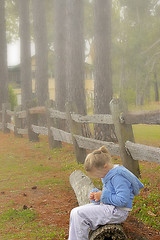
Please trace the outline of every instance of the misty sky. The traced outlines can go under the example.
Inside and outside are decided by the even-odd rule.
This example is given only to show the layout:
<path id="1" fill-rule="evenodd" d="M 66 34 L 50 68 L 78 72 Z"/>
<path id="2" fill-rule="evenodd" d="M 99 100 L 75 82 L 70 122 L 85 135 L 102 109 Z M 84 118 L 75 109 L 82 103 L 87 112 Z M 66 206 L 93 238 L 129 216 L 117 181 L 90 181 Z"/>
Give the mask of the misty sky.
<path id="1" fill-rule="evenodd" d="M 7 49 L 8 65 L 8 66 L 12 66 L 17 65 L 20 63 L 20 42 L 18 39 L 16 42 L 8 44 Z M 34 44 L 32 42 L 31 47 L 31 51 L 33 56 L 35 52 L 34 48 Z"/>

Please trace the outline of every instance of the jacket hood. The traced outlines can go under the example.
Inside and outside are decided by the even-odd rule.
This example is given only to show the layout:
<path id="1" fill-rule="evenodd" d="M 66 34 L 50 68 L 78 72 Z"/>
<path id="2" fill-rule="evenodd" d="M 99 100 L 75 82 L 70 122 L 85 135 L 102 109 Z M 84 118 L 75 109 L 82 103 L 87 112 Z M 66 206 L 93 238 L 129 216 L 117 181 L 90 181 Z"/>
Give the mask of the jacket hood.
<path id="1" fill-rule="evenodd" d="M 121 175 L 127 179 L 131 184 L 133 189 L 133 193 L 134 195 L 138 195 L 139 194 L 139 190 L 144 187 L 144 186 L 134 174 L 124 167 L 123 166 L 120 166 L 113 168 L 108 172 L 104 178 L 102 178 L 102 180 L 103 184 L 107 183 L 109 180 L 117 174 Z"/>

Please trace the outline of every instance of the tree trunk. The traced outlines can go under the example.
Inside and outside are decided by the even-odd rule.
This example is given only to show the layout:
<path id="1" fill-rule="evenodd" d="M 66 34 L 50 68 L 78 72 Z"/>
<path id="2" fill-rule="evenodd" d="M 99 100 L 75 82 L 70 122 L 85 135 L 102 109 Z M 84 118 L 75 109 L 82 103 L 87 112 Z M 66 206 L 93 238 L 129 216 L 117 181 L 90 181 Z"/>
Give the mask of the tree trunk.
<path id="1" fill-rule="evenodd" d="M 48 100 L 48 49 L 47 36 L 47 32 L 45 8 L 45 1 L 43 0 L 32 0 L 33 17 L 34 33 L 35 42 L 36 60 L 36 71 L 35 75 L 36 81 L 36 93 L 38 101 L 38 105 L 45 105 L 45 101 Z"/>
<path id="2" fill-rule="evenodd" d="M 113 91 L 112 90 L 112 78 L 111 55 L 111 10 L 112 0 L 94 0 L 94 16 L 95 38 L 95 73 L 94 96 L 94 110 L 95 114 L 109 114 L 110 112 L 109 104 L 112 98 Z M 114 141 L 115 139 L 114 131 L 113 126 L 103 125 L 95 125 L 95 137 L 98 139 L 110 141 Z"/>
<path id="3" fill-rule="evenodd" d="M 67 48 L 66 41 L 66 4 L 67 4 L 66 0 L 55 0 L 54 3 L 54 20 L 55 25 L 54 42 L 55 55 L 54 60 L 55 80 L 55 98 L 56 108 L 60 111 L 64 112 L 65 111 L 66 97 L 66 46 Z M 64 129 L 65 130 L 66 121 L 64 120 L 59 120 L 58 124 L 60 129 Z"/>
<path id="4" fill-rule="evenodd" d="M 86 102 L 85 95 L 84 74 L 84 47 L 83 26 L 83 1 L 71 0 L 67 0 L 67 63 L 66 67 L 67 71 L 67 100 L 70 102 L 74 102 L 78 111 L 79 114 L 86 114 Z"/>
<path id="5" fill-rule="evenodd" d="M 29 6 L 30 0 L 19 0 L 19 14 L 20 20 L 19 31 L 20 37 L 20 41 L 21 65 L 21 86 L 22 94 L 21 92 L 22 98 L 22 104 L 23 108 L 26 108 L 26 104 L 32 97 L 32 85 L 31 66 L 31 54 L 30 41 L 31 43 L 30 36 L 30 25 Z"/>
<path id="6" fill-rule="evenodd" d="M 159 92 L 157 78 L 157 74 L 155 71 L 154 76 L 154 85 L 155 97 L 155 101 L 158 102 L 159 100 Z"/>
<path id="7" fill-rule="evenodd" d="M 6 35 L 6 31 L 5 14 L 5 0 L 1 0 L 0 3 L 0 109 L 2 109 L 2 103 L 4 103 L 8 102 L 8 76 L 7 59 L 7 50 Z"/>
<path id="8" fill-rule="evenodd" d="M 119 93 L 119 97 L 122 98 L 123 98 L 126 91 L 126 85 L 127 87 L 126 83 L 126 79 L 125 64 L 125 60 L 124 56 L 122 56 L 121 61 L 121 73 L 120 80 Z"/>
<path id="9" fill-rule="evenodd" d="M 59 111 L 65 111 L 66 93 L 66 0 L 55 0 L 54 2 L 54 6 L 55 26 L 55 34 L 54 32 L 55 39 L 54 43 L 55 49 L 55 68 L 54 66 L 55 72 L 55 90 L 56 88 L 55 94 L 55 98 L 56 106 Z"/>

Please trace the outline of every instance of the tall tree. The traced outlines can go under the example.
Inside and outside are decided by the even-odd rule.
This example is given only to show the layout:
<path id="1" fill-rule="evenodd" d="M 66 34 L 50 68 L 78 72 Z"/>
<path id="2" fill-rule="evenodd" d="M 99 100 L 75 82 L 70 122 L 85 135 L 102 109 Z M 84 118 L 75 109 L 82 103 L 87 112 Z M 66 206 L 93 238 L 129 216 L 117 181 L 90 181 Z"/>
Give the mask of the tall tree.
<path id="1" fill-rule="evenodd" d="M 6 0 L 5 2 L 6 14 L 5 13 L 6 21 L 6 26 L 7 32 L 6 34 L 7 42 L 13 42 L 19 39 L 19 14 L 17 4 L 18 1 L 17 0 L 15 1 Z"/>
<path id="2" fill-rule="evenodd" d="M 29 10 L 29 6 L 30 0 L 19 0 L 19 15 L 20 19 L 19 28 L 20 39 L 20 43 L 21 65 L 21 79 L 22 99 L 22 105 L 25 109 L 27 101 L 29 101 L 32 97 L 32 86 L 31 67 L 31 57 L 30 30 L 30 23 Z"/>
<path id="3" fill-rule="evenodd" d="M 79 114 L 86 114 L 86 104 L 84 82 L 84 61 L 85 63 L 84 54 L 84 45 L 83 24 L 83 1 L 71 0 L 67 0 L 67 62 L 66 66 L 67 72 L 67 100 L 75 103 L 76 107 L 78 110 Z"/>
<path id="4" fill-rule="evenodd" d="M 66 93 L 66 4 L 66 0 L 54 0 L 54 18 L 55 28 L 54 39 L 55 39 L 54 43 L 55 55 L 54 59 L 55 67 L 54 65 L 55 75 L 55 90 L 56 88 L 55 95 L 55 99 L 56 105 L 58 110 L 63 111 L 65 111 Z"/>
<path id="5" fill-rule="evenodd" d="M 8 76 L 7 59 L 7 49 L 6 36 L 6 32 L 5 15 L 5 0 L 1 0 L 0 3 L 0 110 L 2 107 L 2 103 L 6 103 L 8 100 Z"/>
<path id="6" fill-rule="evenodd" d="M 114 62 L 117 61 L 117 63 L 122 62 L 121 67 L 119 67 L 114 63 L 114 73 L 121 68 L 121 91 L 122 95 L 126 97 L 126 100 L 128 100 L 132 103 L 136 102 L 137 105 L 143 104 L 145 98 L 149 98 L 152 77 L 150 73 L 154 73 L 154 66 L 156 66 L 158 54 L 157 53 L 159 45 L 157 49 L 154 43 L 159 37 L 159 25 L 157 21 L 159 18 L 156 17 L 156 12 L 155 5 L 157 1 L 143 0 L 140 1 L 136 0 L 135 1 L 129 0 L 122 0 L 118 1 L 116 0 L 117 4 L 116 5 L 119 9 L 119 23 L 114 25 L 116 30 L 118 34 L 115 39 L 114 46 L 116 50 L 114 56 Z M 147 47 L 152 45 L 153 43 L 154 47 L 154 48 Z M 120 77 L 117 75 L 119 79 Z"/>
<path id="7" fill-rule="evenodd" d="M 48 50 L 47 33 L 46 20 L 46 16 L 45 1 L 43 0 L 32 0 L 33 17 L 34 33 L 35 44 L 36 58 L 36 71 L 35 75 L 36 81 L 36 92 L 39 106 L 40 105 L 44 105 L 46 100 L 48 99 Z"/>
<path id="8" fill-rule="evenodd" d="M 94 96 L 94 110 L 95 114 L 110 114 L 110 109 L 109 104 L 112 98 L 113 91 L 112 88 L 112 78 L 111 55 L 111 14 L 112 0 L 94 0 L 94 26 L 95 36 L 94 40 L 95 44 L 95 73 Z M 107 140 L 109 141 L 114 140 L 113 128 L 108 125 L 95 125 L 95 137 L 98 139 Z"/>

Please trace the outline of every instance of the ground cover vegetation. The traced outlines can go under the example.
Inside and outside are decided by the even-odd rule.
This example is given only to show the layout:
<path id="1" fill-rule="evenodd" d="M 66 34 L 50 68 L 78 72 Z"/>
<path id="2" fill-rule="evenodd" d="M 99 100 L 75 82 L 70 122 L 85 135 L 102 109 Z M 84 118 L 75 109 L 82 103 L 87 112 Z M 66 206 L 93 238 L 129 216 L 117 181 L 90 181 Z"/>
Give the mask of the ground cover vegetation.
<path id="1" fill-rule="evenodd" d="M 20 139 L 15 138 L 13 134 L 6 134 L 0 133 L 0 162 L 1 166 L 0 173 L 0 235 L 2 239 L 50 239 L 58 240 L 67 239 L 68 234 L 69 216 L 70 210 L 77 205 L 77 201 L 69 182 L 69 175 L 75 170 L 79 169 L 83 171 L 83 166 L 76 163 L 72 145 L 63 144 L 63 148 L 51 150 L 49 149 L 46 137 L 41 137 L 39 143 L 30 143 L 27 138 Z M 140 195 L 135 198 L 133 210 L 128 219 L 124 224 L 125 229 L 129 239 L 150 239 L 158 239 L 160 230 L 160 216 L 159 207 L 160 201 L 159 197 L 160 185 L 160 167 L 158 164 L 146 162 L 140 162 L 141 175 L 141 179 L 145 186 Z M 97 187 L 101 187 L 101 181 L 93 179 L 94 183 Z M 121 160 L 117 157 L 113 157 L 114 163 L 121 164 Z M 135 134 L 136 142 L 141 134 L 138 130 Z M 148 144 L 152 144 L 152 139 L 148 136 Z M 154 144 L 158 143 L 156 137 Z M 154 137 L 154 128 L 152 133 Z"/>

